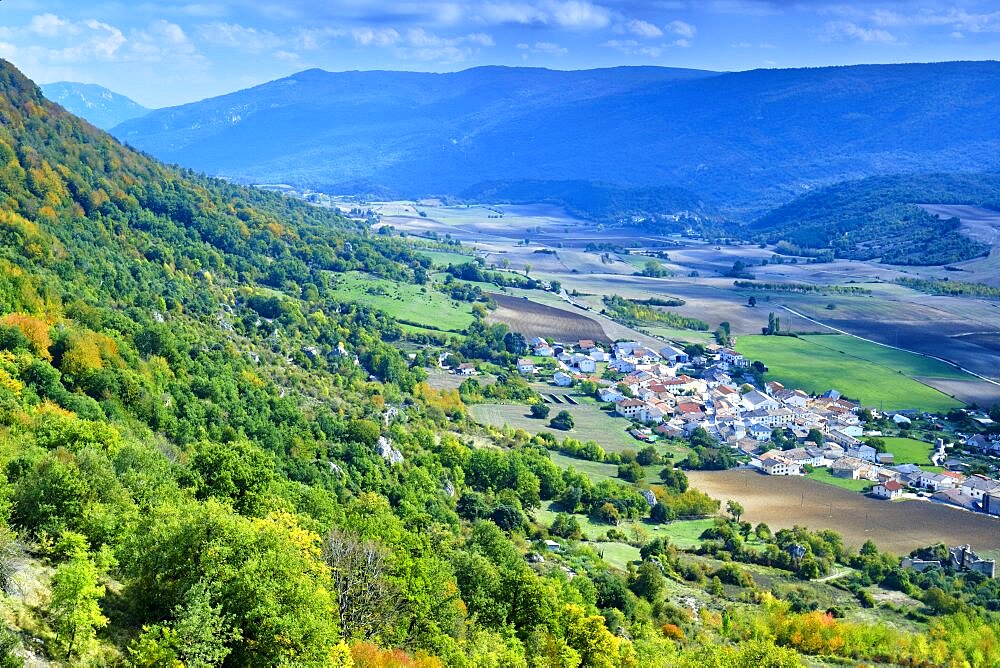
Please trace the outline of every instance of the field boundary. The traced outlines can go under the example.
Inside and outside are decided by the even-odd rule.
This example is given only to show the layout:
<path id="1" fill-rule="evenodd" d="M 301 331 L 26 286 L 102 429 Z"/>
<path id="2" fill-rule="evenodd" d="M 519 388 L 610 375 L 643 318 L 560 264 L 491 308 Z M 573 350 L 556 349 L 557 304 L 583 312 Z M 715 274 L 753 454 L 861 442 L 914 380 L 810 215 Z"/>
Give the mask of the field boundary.
<path id="1" fill-rule="evenodd" d="M 912 354 L 942 362 L 990 384 L 1000 387 L 1000 382 L 984 376 L 963 367 L 950 360 L 935 356 L 876 341 L 845 331 L 824 323 L 788 307 L 784 305 L 778 304 L 779 308 L 783 309 L 797 316 L 821 326 L 826 327 L 838 333 L 880 346 Z M 940 392 L 940 390 L 914 378 L 915 381 Z"/>

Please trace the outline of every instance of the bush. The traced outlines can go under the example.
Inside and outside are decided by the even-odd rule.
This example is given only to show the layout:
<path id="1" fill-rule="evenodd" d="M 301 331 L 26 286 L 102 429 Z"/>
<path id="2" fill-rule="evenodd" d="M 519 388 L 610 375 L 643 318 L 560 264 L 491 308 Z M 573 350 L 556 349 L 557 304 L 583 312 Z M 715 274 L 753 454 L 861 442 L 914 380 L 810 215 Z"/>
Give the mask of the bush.
<path id="1" fill-rule="evenodd" d="M 550 412 L 550 407 L 544 403 L 536 403 L 531 406 L 530 411 L 531 417 L 538 419 L 544 419 L 548 417 Z"/>
<path id="2" fill-rule="evenodd" d="M 567 411 L 563 410 L 550 420 L 549 424 L 552 428 L 567 431 L 574 427 L 574 421 L 572 415 Z"/>

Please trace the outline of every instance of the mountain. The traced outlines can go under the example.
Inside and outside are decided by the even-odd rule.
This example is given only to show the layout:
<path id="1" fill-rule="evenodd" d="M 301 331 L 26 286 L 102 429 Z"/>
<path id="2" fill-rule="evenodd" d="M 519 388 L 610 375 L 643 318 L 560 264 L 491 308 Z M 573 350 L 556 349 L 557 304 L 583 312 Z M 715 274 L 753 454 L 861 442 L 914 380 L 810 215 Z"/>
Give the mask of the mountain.
<path id="1" fill-rule="evenodd" d="M 147 114 L 150 110 L 127 97 L 98 85 L 69 82 L 57 82 L 42 85 L 41 90 L 48 99 L 59 104 L 72 113 L 103 129 L 109 129 L 121 123 Z"/>
<path id="2" fill-rule="evenodd" d="M 812 252 L 825 249 L 833 250 L 838 256 L 856 259 L 875 259 L 894 264 L 935 265 L 956 262 L 987 254 L 991 247 L 962 233 L 958 219 L 942 219 L 927 212 L 918 204 L 970 204 L 1000 211 L 1000 174 L 994 173 L 935 174 L 898 175 L 850 181 L 818 189 L 770 212 L 747 227 L 753 237 L 773 243 L 789 243 L 795 252 Z"/>
<path id="3" fill-rule="evenodd" d="M 918 573 L 867 540 L 859 552 L 832 530 L 751 528 L 735 500 L 721 516 L 720 502 L 688 486 L 686 474 L 650 447 L 641 452 L 660 473 L 654 502 L 614 467 L 643 467 L 590 441 L 482 427 L 469 417 L 466 401 L 543 402 L 515 369 L 525 339 L 485 319 L 486 301 L 469 303 L 471 323 L 453 335 L 404 330 L 390 314 L 355 304 L 347 278 L 388 307 L 436 293 L 447 304 L 477 299 L 478 286 L 432 275 L 430 257 L 406 240 L 357 228 L 330 210 L 166 166 L 125 146 L 51 102 L 10 64 L 0 61 L 0 520 L 0 664 L 19 665 L 263 666 L 600 666 L 610 668 L 797 666 L 810 662 L 991 666 L 1000 634 L 995 581 L 945 566 Z M 502 371 L 488 384 L 469 377 L 458 389 L 435 389 L 424 379 L 445 353 Z M 736 456 L 696 429 L 683 466 L 724 466 Z M 877 606 L 871 592 L 891 589 L 913 599 L 903 627 L 897 607 Z M 697 549 L 684 549 L 665 533 L 672 526 L 703 537 Z M 555 449 L 589 458 L 563 470 L 549 455 Z M 922 559 L 944 559 L 940 545 L 914 553 Z"/>
<path id="4" fill-rule="evenodd" d="M 486 67 L 447 74 L 309 71 L 243 91 L 179 107 L 159 110 L 114 128 L 115 136 L 164 160 L 245 182 L 280 182 L 332 192 L 391 191 L 401 196 L 454 195 L 492 182 L 580 180 L 631 188 L 667 186 L 686 189 L 731 215 L 747 220 L 816 186 L 885 173 L 1000 169 L 1000 119 L 994 111 L 1000 99 L 1000 62 L 957 62 L 933 64 L 881 65 L 720 73 L 658 68 L 620 68 L 568 72 L 523 68 Z"/>
<path id="5" fill-rule="evenodd" d="M 678 223 L 682 220 L 697 220 L 714 218 L 718 215 L 696 195 L 686 189 L 666 186 L 638 188 L 628 188 L 595 182 L 566 180 L 558 181 L 516 179 L 509 181 L 481 183 L 461 191 L 458 197 L 464 201 L 517 204 L 547 203 L 559 206 L 575 217 L 605 224 L 620 224 L 662 228 Z M 669 218 L 659 212 L 672 214 Z"/>

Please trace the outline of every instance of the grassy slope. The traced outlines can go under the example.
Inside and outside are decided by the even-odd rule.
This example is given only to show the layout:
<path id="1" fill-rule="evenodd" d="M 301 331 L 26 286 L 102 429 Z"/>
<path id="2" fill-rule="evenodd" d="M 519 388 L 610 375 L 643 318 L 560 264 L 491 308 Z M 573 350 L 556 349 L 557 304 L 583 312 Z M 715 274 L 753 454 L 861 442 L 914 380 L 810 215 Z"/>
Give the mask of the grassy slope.
<path id="1" fill-rule="evenodd" d="M 567 432 L 555 430 L 548 426 L 548 420 L 540 420 L 529 417 L 527 407 L 523 405 L 497 404 L 480 404 L 470 407 L 470 412 L 477 421 L 499 427 L 506 425 L 515 428 L 519 428 L 533 434 L 545 431 L 555 434 L 558 438 L 571 437 L 582 441 L 593 440 L 600 444 L 606 451 L 617 452 L 626 449 L 639 450 L 643 444 L 631 437 L 625 430 L 631 423 L 624 418 L 616 417 L 599 409 L 597 405 L 551 405 L 551 416 L 562 410 L 568 411 L 574 418 L 575 427 Z"/>
<path id="2" fill-rule="evenodd" d="M 473 322 L 470 304 L 453 300 L 430 287 L 400 283 L 357 272 L 349 272 L 338 276 L 337 294 L 345 300 L 355 301 L 377 308 L 398 319 L 449 331 L 461 331 Z"/>
<path id="3" fill-rule="evenodd" d="M 782 337 L 744 336 L 737 339 L 737 349 L 752 359 L 763 361 L 769 368 L 768 378 L 778 380 L 788 386 L 819 394 L 834 387 L 847 397 L 887 410 L 911 408 L 936 412 L 943 412 L 962 404 L 934 389 L 913 380 L 912 376 L 955 377 L 956 372 L 945 364 L 906 352 L 893 350 L 842 335 L 826 336 Z"/>

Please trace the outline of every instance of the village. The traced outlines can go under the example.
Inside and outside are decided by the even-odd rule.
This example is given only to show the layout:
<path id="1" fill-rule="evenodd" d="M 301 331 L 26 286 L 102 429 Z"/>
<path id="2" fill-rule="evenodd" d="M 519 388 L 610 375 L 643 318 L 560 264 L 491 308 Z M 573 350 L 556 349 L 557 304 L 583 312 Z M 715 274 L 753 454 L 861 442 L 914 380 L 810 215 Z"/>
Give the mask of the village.
<path id="1" fill-rule="evenodd" d="M 867 426 L 865 418 L 887 418 L 893 426 L 908 430 L 913 422 L 932 417 L 909 410 L 882 413 L 843 397 L 833 388 L 817 397 L 774 381 L 760 383 L 761 374 L 751 373 L 751 361 L 735 350 L 715 344 L 703 347 L 703 354 L 692 355 L 670 344 L 655 351 L 635 341 L 619 341 L 607 347 L 589 339 L 563 345 L 538 337 L 529 342 L 534 357 L 518 359 L 517 372 L 524 376 L 543 376 L 559 388 L 590 383 L 596 397 L 616 414 L 633 422 L 629 433 L 640 442 L 687 437 L 699 429 L 735 450 L 744 466 L 772 476 L 800 476 L 823 468 L 834 478 L 870 482 L 864 490 L 873 497 L 888 500 L 925 500 L 1000 517 L 1000 480 L 978 473 L 969 473 L 967 464 L 949 455 L 944 438 L 937 438 L 926 464 L 896 463 L 893 453 L 872 446 L 884 434 Z M 986 456 L 1000 454 L 1000 441 L 991 441 L 981 435 L 950 434 L 958 445 Z M 758 371 L 767 370 L 757 361 Z"/>

